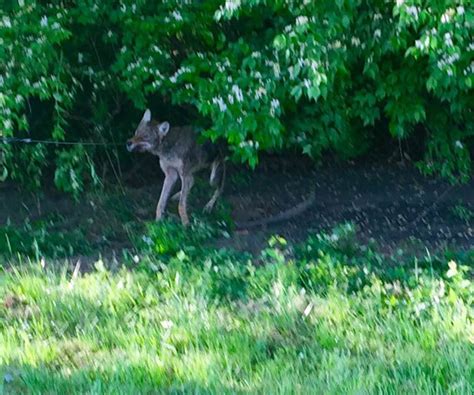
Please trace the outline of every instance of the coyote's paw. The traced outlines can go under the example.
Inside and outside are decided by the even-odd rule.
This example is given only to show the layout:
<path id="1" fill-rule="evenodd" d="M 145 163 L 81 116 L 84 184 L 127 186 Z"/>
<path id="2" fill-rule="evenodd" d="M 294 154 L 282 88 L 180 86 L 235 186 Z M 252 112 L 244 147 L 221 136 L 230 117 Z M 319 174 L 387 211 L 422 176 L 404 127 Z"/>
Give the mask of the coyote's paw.
<path id="1" fill-rule="evenodd" d="M 215 203 L 211 201 L 209 202 L 204 206 L 203 211 L 205 213 L 209 214 L 213 210 Z"/>

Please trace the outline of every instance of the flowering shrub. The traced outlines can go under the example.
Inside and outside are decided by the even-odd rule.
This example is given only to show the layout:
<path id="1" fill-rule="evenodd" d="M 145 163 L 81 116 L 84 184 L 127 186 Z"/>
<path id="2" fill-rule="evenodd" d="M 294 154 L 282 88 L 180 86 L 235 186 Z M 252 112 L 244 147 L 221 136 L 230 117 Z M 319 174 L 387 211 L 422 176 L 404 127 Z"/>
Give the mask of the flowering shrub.
<path id="1" fill-rule="evenodd" d="M 168 116 L 176 123 L 190 122 L 203 126 L 203 134 L 212 139 L 226 139 L 235 158 L 255 166 L 259 151 L 296 147 L 316 159 L 326 149 L 347 156 L 354 156 L 368 150 L 379 132 L 387 139 L 404 139 L 422 130 L 425 159 L 420 165 L 425 172 L 466 179 L 471 172 L 470 153 L 473 145 L 474 119 L 472 110 L 474 75 L 473 7 L 463 0 L 424 2 L 409 0 L 360 2 L 355 0 L 289 1 L 235 0 L 202 2 L 175 0 L 159 3 L 142 0 L 121 0 L 117 8 L 106 2 L 78 0 L 65 8 L 53 2 L 18 0 L 0 10 L 0 127 L 3 136 L 24 136 L 28 131 L 36 137 L 101 141 L 115 139 L 120 142 L 127 136 L 144 108 L 151 105 L 160 116 Z M 23 147 L 2 145 L 0 176 L 25 177 Z M 73 161 L 58 160 L 63 149 L 49 150 L 40 145 L 28 148 L 35 157 L 54 158 L 62 174 L 76 172 Z M 52 160 L 45 160 L 30 170 L 27 179 L 39 180 L 43 166 Z M 103 153 L 95 148 L 88 158 L 103 157 Z M 131 102 L 138 111 L 124 111 L 124 106 Z M 88 173 L 79 171 L 72 179 Z"/>

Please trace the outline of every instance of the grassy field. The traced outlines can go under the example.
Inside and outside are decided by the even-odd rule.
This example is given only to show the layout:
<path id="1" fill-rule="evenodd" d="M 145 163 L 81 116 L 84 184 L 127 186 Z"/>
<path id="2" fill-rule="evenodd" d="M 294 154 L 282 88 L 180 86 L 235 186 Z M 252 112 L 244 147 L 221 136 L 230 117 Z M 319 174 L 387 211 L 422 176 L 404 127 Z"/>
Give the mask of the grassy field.
<path id="1" fill-rule="evenodd" d="M 313 235 L 302 245 L 290 246 L 282 238 L 274 237 L 258 258 L 228 250 L 216 250 L 206 243 L 217 230 L 197 222 L 187 233 L 171 221 L 160 225 L 150 225 L 143 237 L 137 238 L 135 251 L 126 251 L 116 260 L 100 260 L 85 270 L 73 261 L 57 262 L 21 256 L 4 255 L 0 277 L 0 393 L 92 393 L 96 394 L 181 393 L 303 393 L 444 393 L 469 394 L 474 392 L 474 284 L 471 270 L 474 264 L 473 252 L 416 258 L 382 256 L 371 246 L 357 245 L 353 227 L 344 225 L 327 234 Z"/>

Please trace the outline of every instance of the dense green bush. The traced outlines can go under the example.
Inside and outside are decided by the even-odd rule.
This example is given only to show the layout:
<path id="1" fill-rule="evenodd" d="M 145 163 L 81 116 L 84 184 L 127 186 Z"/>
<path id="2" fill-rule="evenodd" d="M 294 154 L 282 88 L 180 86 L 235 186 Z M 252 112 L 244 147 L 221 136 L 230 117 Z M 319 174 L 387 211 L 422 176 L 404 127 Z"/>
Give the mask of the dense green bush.
<path id="1" fill-rule="evenodd" d="M 6 4 L 0 11 L 0 129 L 4 136 L 25 136 L 30 130 L 32 137 L 88 141 L 123 141 L 131 132 L 141 110 L 150 105 L 157 116 L 179 123 L 191 122 L 203 127 L 203 134 L 212 139 L 224 138 L 230 145 L 234 158 L 256 165 L 259 151 L 295 147 L 316 158 L 326 149 L 347 156 L 354 156 L 370 149 L 381 132 L 384 139 L 404 139 L 418 132 L 425 149 L 424 171 L 466 179 L 470 172 L 470 150 L 473 144 L 474 12 L 470 2 L 459 0 L 427 2 L 398 0 L 394 2 L 350 0 L 299 1 L 226 0 L 153 2 L 122 0 L 118 2 L 78 0 L 69 3 L 16 0 Z M 84 181 L 96 179 L 82 160 L 64 160 L 68 147 L 47 149 L 43 146 L 2 145 L 0 176 L 37 183 L 46 164 L 55 160 L 58 186 L 79 191 Z M 92 163 L 115 163 L 113 157 L 101 148 L 89 148 L 74 153 Z M 137 111 L 126 107 L 132 101 Z"/>

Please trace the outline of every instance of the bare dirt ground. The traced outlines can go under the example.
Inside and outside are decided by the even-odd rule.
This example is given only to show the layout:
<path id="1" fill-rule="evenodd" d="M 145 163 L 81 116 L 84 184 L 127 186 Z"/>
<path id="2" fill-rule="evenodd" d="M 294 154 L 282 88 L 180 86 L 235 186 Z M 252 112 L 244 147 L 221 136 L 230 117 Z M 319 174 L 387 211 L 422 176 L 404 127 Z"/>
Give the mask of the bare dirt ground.
<path id="1" fill-rule="evenodd" d="M 311 232 L 329 230 L 337 224 L 350 221 L 356 224 L 360 241 L 366 242 L 372 239 L 378 243 L 382 251 L 393 252 L 400 248 L 421 252 L 450 248 L 470 250 L 474 247 L 474 179 L 463 185 L 451 185 L 444 180 L 422 176 L 412 163 L 403 164 L 364 160 L 353 162 L 327 162 L 317 166 L 303 159 L 267 157 L 254 172 L 233 166 L 229 169 L 224 198 L 234 221 L 239 223 L 271 217 L 295 206 L 305 200 L 314 190 L 316 198 L 313 204 L 302 213 L 288 220 L 270 225 L 236 230 L 229 239 L 216 240 L 217 246 L 257 252 L 264 246 L 271 235 L 278 234 L 291 241 L 301 241 Z M 157 163 L 148 159 L 144 161 L 145 170 L 140 169 L 126 177 L 127 181 L 112 194 L 103 193 L 82 199 L 78 204 L 67 196 L 50 190 L 39 193 L 24 193 L 11 184 L 0 185 L 0 226 L 10 220 L 14 225 L 45 218 L 52 214 L 59 215 L 64 219 L 63 226 L 69 229 L 80 226 L 87 234 L 87 238 L 104 250 L 119 249 L 130 245 L 125 231 L 119 229 L 124 221 L 143 221 L 152 219 L 161 186 L 162 176 Z M 203 181 L 197 187 L 190 211 L 198 211 L 205 202 L 204 194 L 210 194 Z M 170 211 L 173 212 L 174 203 L 170 201 Z M 107 238 L 106 244 L 99 242 Z"/>
<path id="2" fill-rule="evenodd" d="M 246 221 L 260 217 L 265 217 L 294 206 L 309 196 L 311 189 L 315 190 L 316 198 L 315 203 L 300 215 L 286 222 L 274 224 L 260 231 L 238 232 L 230 243 L 238 242 L 258 246 L 257 236 L 265 238 L 270 234 L 276 233 L 293 240 L 303 239 L 308 233 L 330 229 L 339 223 L 349 221 L 355 223 L 362 243 L 374 238 L 384 251 L 393 251 L 400 247 L 413 249 L 426 248 L 433 250 L 449 247 L 468 249 L 474 248 L 474 237 L 473 218 L 467 218 L 455 213 L 457 208 L 468 213 L 474 213 L 474 180 L 465 185 L 451 185 L 443 180 L 425 177 L 410 163 L 405 164 L 363 161 L 337 164 L 326 164 L 316 169 L 310 165 L 296 164 L 287 161 L 279 164 L 270 164 L 267 169 L 260 169 L 252 175 L 248 186 L 238 189 L 234 187 L 227 193 L 227 198 L 232 204 L 235 221 Z"/>

